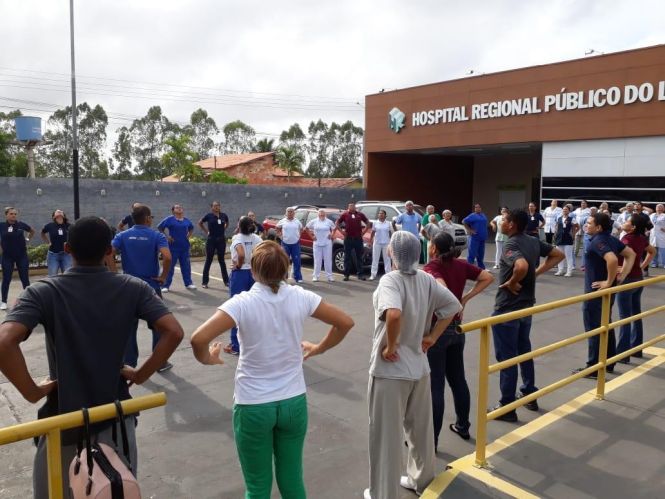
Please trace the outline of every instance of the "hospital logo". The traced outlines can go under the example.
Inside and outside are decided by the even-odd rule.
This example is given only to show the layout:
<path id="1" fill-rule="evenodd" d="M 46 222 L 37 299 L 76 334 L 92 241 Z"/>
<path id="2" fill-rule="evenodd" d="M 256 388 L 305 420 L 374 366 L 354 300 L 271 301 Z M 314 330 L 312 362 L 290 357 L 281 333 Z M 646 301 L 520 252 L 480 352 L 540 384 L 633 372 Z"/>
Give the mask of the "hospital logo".
<path id="1" fill-rule="evenodd" d="M 399 133 L 400 129 L 404 127 L 405 113 L 395 107 L 389 113 L 389 125 L 390 129 L 394 131 L 395 133 Z"/>

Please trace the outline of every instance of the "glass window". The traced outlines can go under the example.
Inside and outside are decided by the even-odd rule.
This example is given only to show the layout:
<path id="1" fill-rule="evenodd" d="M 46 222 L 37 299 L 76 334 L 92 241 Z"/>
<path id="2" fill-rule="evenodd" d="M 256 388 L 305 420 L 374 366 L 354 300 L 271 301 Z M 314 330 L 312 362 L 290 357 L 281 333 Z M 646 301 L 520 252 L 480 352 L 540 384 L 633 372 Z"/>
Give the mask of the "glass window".
<path id="1" fill-rule="evenodd" d="M 368 205 L 366 206 L 359 206 L 358 205 L 357 210 L 362 213 L 370 220 L 376 220 L 377 218 L 378 205 Z"/>

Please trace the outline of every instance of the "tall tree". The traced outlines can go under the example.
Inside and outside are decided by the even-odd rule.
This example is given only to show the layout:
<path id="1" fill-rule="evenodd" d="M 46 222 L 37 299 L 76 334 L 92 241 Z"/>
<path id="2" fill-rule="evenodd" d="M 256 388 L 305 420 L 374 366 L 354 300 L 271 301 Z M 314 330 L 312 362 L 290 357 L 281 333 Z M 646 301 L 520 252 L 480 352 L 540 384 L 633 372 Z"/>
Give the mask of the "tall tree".
<path id="1" fill-rule="evenodd" d="M 276 154 L 276 159 L 280 167 L 287 171 L 287 181 L 290 181 L 291 176 L 294 171 L 301 172 L 302 170 L 302 166 L 305 160 L 303 155 L 293 147 L 280 147 Z"/>
<path id="2" fill-rule="evenodd" d="M 203 181 L 204 177 L 202 170 L 199 166 L 194 164 L 198 160 L 198 156 L 191 147 L 191 137 L 185 133 L 179 135 L 173 134 L 165 140 L 166 150 L 162 158 L 162 165 L 169 171 L 178 176 L 181 181 L 194 182 L 199 182 Z"/>
<path id="3" fill-rule="evenodd" d="M 288 147 L 296 150 L 305 158 L 308 151 L 307 148 L 307 139 L 305 134 L 298 123 L 293 123 L 288 129 L 281 132 L 279 139 L 280 147 Z"/>
<path id="4" fill-rule="evenodd" d="M 20 109 L 6 113 L 0 112 L 0 176 L 11 176 L 22 177 L 27 176 L 27 156 L 21 147 L 11 143 L 16 139 L 14 119 L 22 115 Z"/>
<path id="5" fill-rule="evenodd" d="M 223 147 L 221 147 L 225 154 L 235 154 L 250 153 L 254 148 L 256 131 L 250 126 L 239 120 L 237 120 L 226 124 L 223 128 L 224 140 Z"/>
<path id="6" fill-rule="evenodd" d="M 330 174 L 331 177 L 352 177 L 359 176 L 362 172 L 362 161 L 363 129 L 354 125 L 350 120 L 340 125 L 333 123 L 331 126 L 335 133 L 335 144 L 332 164 Z"/>
<path id="7" fill-rule="evenodd" d="M 162 165 L 161 158 L 164 153 L 165 141 L 169 134 L 177 128 L 163 114 L 160 106 L 152 106 L 145 116 L 134 121 L 129 129 L 132 153 L 135 164 L 137 176 L 142 179 L 151 180 L 159 180 L 171 173 Z"/>
<path id="8" fill-rule="evenodd" d="M 190 124 L 184 129 L 191 137 L 191 148 L 197 154 L 199 158 L 204 159 L 210 157 L 214 152 L 215 146 L 214 137 L 219 134 L 219 130 L 213 118 L 208 115 L 207 111 L 200 108 L 193 112 L 190 118 Z"/>
<path id="9" fill-rule="evenodd" d="M 99 104 L 92 108 L 85 101 L 77 106 L 78 124 L 79 156 L 80 176 L 86 178 L 98 177 L 105 178 L 108 174 L 108 165 L 102 154 L 106 146 L 108 118 L 103 108 Z M 71 105 L 55 111 L 48 121 L 48 130 L 44 135 L 44 139 L 53 142 L 44 147 L 43 158 L 49 176 L 64 177 L 70 176 L 72 172 L 72 156 L 73 138 L 71 125 L 72 117 Z"/>
<path id="10" fill-rule="evenodd" d="M 332 169 L 333 156 L 335 143 L 335 130 L 331 129 L 326 123 L 319 119 L 317 122 L 311 122 L 308 128 L 308 141 L 307 150 L 310 159 L 308 168 L 306 173 L 311 177 L 320 178 L 329 176 Z"/>
<path id="11" fill-rule="evenodd" d="M 132 147 L 130 130 L 124 126 L 117 130 L 118 136 L 113 148 L 112 155 L 112 177 L 116 179 L 123 179 L 121 180 L 131 179 L 133 175 L 132 158 Z"/>
<path id="12" fill-rule="evenodd" d="M 264 138 L 258 141 L 255 145 L 253 151 L 256 152 L 272 152 L 274 149 L 274 144 L 275 140 L 273 139 Z"/>

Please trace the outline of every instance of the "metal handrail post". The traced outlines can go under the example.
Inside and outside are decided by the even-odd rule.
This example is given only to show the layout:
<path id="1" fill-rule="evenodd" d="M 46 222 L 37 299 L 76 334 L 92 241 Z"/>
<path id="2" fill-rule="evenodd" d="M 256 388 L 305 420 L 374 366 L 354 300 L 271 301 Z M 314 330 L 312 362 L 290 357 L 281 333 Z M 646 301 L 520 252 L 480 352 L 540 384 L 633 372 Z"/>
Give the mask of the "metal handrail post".
<path id="1" fill-rule="evenodd" d="M 611 294 L 609 293 L 602 296 L 601 321 L 601 326 L 604 330 L 600 333 L 599 340 L 599 347 L 598 360 L 602 367 L 597 372 L 597 387 L 596 400 L 604 400 L 606 376 L 607 357 L 609 338 L 610 308 L 611 310 Z"/>
<path id="2" fill-rule="evenodd" d="M 480 328 L 479 365 L 477 411 L 476 451 L 475 465 L 478 467 L 487 467 L 486 453 L 487 435 L 487 415 L 488 395 L 489 373 L 489 347 L 490 341 L 489 330 L 489 326 L 485 325 Z"/>
<path id="3" fill-rule="evenodd" d="M 46 435 L 48 483 L 49 499 L 63 499 L 63 486 L 62 473 L 61 450 L 61 433 L 59 429 L 50 430 Z"/>

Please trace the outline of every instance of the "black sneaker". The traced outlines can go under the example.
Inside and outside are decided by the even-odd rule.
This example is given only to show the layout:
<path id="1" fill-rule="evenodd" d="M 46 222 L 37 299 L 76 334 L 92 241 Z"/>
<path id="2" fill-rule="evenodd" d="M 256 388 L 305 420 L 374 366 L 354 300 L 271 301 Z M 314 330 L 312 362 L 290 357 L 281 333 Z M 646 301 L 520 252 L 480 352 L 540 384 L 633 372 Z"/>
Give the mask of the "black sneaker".
<path id="1" fill-rule="evenodd" d="M 343 279 L 343 281 L 349 281 L 349 276 L 347 276 L 345 275 Z"/>
<path id="2" fill-rule="evenodd" d="M 531 411 L 537 412 L 539 409 L 539 407 L 536 399 L 532 401 L 527 403 L 522 406 Z M 520 399 L 526 396 L 527 395 L 520 392 L 516 395 L 516 399 Z"/>
<path id="3" fill-rule="evenodd" d="M 208 284 L 202 284 L 202 286 L 200 286 L 204 289 L 208 289 L 209 288 Z"/>
<path id="4" fill-rule="evenodd" d="M 366 281 L 366 277 L 363 275 L 359 275 L 358 278 L 358 280 L 365 281 Z"/>
<path id="5" fill-rule="evenodd" d="M 456 424 L 451 424 L 450 423 L 449 428 L 452 432 L 457 434 L 458 436 L 464 440 L 468 440 L 470 439 L 470 435 L 468 429 L 463 427 Z M 437 447 L 435 444 L 435 448 Z"/>
<path id="6" fill-rule="evenodd" d="M 585 378 L 592 379 L 597 379 L 597 370 L 586 375 Z M 586 367 L 580 367 L 582 368 L 573 369 L 575 370 L 571 371 L 571 374 L 576 374 L 588 368 Z"/>
<path id="7" fill-rule="evenodd" d="M 515 410 L 513 410 L 503 415 L 496 418 L 494 419 L 497 420 L 508 422 L 516 422 L 518 421 L 517 414 Z M 504 404 L 498 403 L 497 405 L 487 410 L 488 413 L 501 408 Z"/>

